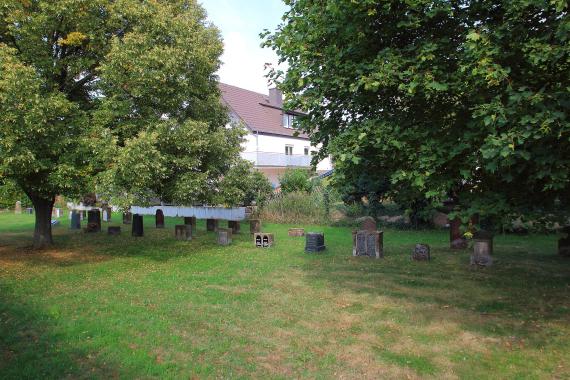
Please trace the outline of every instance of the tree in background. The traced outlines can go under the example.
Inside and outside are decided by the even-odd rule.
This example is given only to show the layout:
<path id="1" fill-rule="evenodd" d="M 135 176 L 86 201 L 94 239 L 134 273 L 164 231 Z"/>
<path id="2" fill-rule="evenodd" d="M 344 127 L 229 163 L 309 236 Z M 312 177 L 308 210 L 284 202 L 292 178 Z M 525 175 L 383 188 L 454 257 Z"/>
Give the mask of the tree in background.
<path id="1" fill-rule="evenodd" d="M 534 0 L 516 1 L 383 1 L 369 0 L 357 2 L 346 0 L 326 1 L 286 0 L 290 8 L 276 32 L 265 34 L 265 44 L 273 48 L 288 67 L 287 75 L 275 69 L 269 74 L 289 96 L 288 108 L 305 110 L 309 115 L 300 119 L 300 128 L 311 135 L 312 144 L 323 144 L 316 160 L 332 154 L 335 165 L 334 183 L 355 195 L 370 193 L 409 205 L 421 199 L 436 206 L 451 197 L 465 216 L 477 212 L 483 217 L 502 218 L 511 214 L 553 214 L 567 212 L 570 206 L 570 123 L 568 119 L 570 104 L 570 22 L 567 2 Z"/>
<path id="2" fill-rule="evenodd" d="M 222 44 L 218 30 L 206 21 L 205 11 L 193 0 L 175 0 L 167 2 L 128 0 L 84 0 L 30 1 L 0 0 L 0 178 L 12 181 L 27 194 L 36 209 L 35 248 L 52 244 L 51 212 L 56 194 L 72 197 L 95 191 L 120 206 L 127 207 L 135 202 L 143 204 L 154 198 L 187 204 L 213 201 L 223 177 L 240 164 L 239 152 L 243 131 L 239 128 L 226 128 L 227 114 L 220 102 L 215 73 L 219 67 Z"/>
<path id="3" fill-rule="evenodd" d="M 293 192 L 310 192 L 312 189 L 312 185 L 308 171 L 304 169 L 287 169 L 279 178 L 281 192 L 285 194 Z"/>

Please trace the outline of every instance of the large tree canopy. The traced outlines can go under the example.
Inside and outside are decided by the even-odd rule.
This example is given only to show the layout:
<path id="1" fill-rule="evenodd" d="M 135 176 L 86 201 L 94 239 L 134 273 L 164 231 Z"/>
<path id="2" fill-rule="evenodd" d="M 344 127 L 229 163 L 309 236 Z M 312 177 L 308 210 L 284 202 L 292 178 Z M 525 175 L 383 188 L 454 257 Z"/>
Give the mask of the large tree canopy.
<path id="1" fill-rule="evenodd" d="M 219 67 L 222 44 L 218 30 L 207 22 L 205 12 L 194 0 L 154 1 L 120 0 L 0 0 L 0 179 L 13 181 L 30 197 L 36 209 L 35 246 L 51 244 L 50 214 L 55 195 L 79 196 L 82 192 L 94 191 L 117 204 L 125 207 L 135 202 L 145 203 L 154 198 L 181 203 L 232 202 L 222 192 L 230 194 L 234 191 L 223 178 L 235 167 L 243 168 L 239 153 L 243 131 L 239 128 L 226 128 L 227 114 L 220 102 L 215 73 Z"/>
<path id="2" fill-rule="evenodd" d="M 335 164 L 335 182 L 354 195 L 377 194 L 412 200 L 422 198 L 436 204 L 451 196 L 457 200 L 466 214 L 476 211 L 485 216 L 568 210 L 570 201 L 570 123 L 568 119 L 570 104 L 570 24 L 567 1 L 521 0 L 434 1 L 322 0 L 289 0 L 290 9 L 276 32 L 265 34 L 265 40 L 288 65 L 288 72 L 272 71 L 270 75 L 290 97 L 289 107 L 306 110 L 309 116 L 301 120 L 301 127 L 311 135 L 314 143 L 323 143 L 320 156 L 332 154 Z"/>

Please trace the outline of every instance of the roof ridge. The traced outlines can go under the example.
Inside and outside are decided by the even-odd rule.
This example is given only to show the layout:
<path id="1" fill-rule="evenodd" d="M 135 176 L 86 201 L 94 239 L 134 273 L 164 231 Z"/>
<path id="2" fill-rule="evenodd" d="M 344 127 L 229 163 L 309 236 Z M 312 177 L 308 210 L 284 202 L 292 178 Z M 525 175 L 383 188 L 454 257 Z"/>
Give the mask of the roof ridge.
<path id="1" fill-rule="evenodd" d="M 268 98 L 268 95 L 251 90 L 240 87 L 233 85 L 221 82 L 219 82 L 220 85 L 225 86 L 232 87 L 238 89 L 242 91 L 246 91 L 257 95 L 263 96 L 264 98 Z"/>

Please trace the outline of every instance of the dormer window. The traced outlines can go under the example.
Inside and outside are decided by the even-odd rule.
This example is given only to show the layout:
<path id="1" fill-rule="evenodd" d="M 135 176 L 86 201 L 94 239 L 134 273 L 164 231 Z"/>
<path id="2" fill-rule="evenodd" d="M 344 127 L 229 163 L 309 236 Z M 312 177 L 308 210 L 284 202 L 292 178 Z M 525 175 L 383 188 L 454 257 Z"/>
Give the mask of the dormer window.
<path id="1" fill-rule="evenodd" d="M 283 127 L 288 128 L 294 128 L 294 124 L 295 122 L 296 116 L 291 114 L 283 113 L 283 124 L 282 122 Z"/>

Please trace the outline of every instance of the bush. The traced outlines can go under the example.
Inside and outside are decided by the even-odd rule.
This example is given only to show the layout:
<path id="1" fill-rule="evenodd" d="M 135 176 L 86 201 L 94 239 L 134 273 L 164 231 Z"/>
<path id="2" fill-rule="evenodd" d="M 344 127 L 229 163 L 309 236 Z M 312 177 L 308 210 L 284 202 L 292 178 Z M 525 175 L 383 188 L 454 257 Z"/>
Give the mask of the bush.
<path id="1" fill-rule="evenodd" d="M 301 169 L 290 169 L 285 171 L 283 175 L 279 177 L 281 192 L 285 193 L 298 192 L 311 192 L 313 186 L 310 180 L 309 173 L 307 170 Z"/>
<path id="2" fill-rule="evenodd" d="M 324 224 L 328 223 L 328 218 L 323 193 L 319 187 L 310 193 L 298 191 L 293 192 L 276 194 L 261 210 L 261 218 L 268 221 L 282 223 Z"/>

